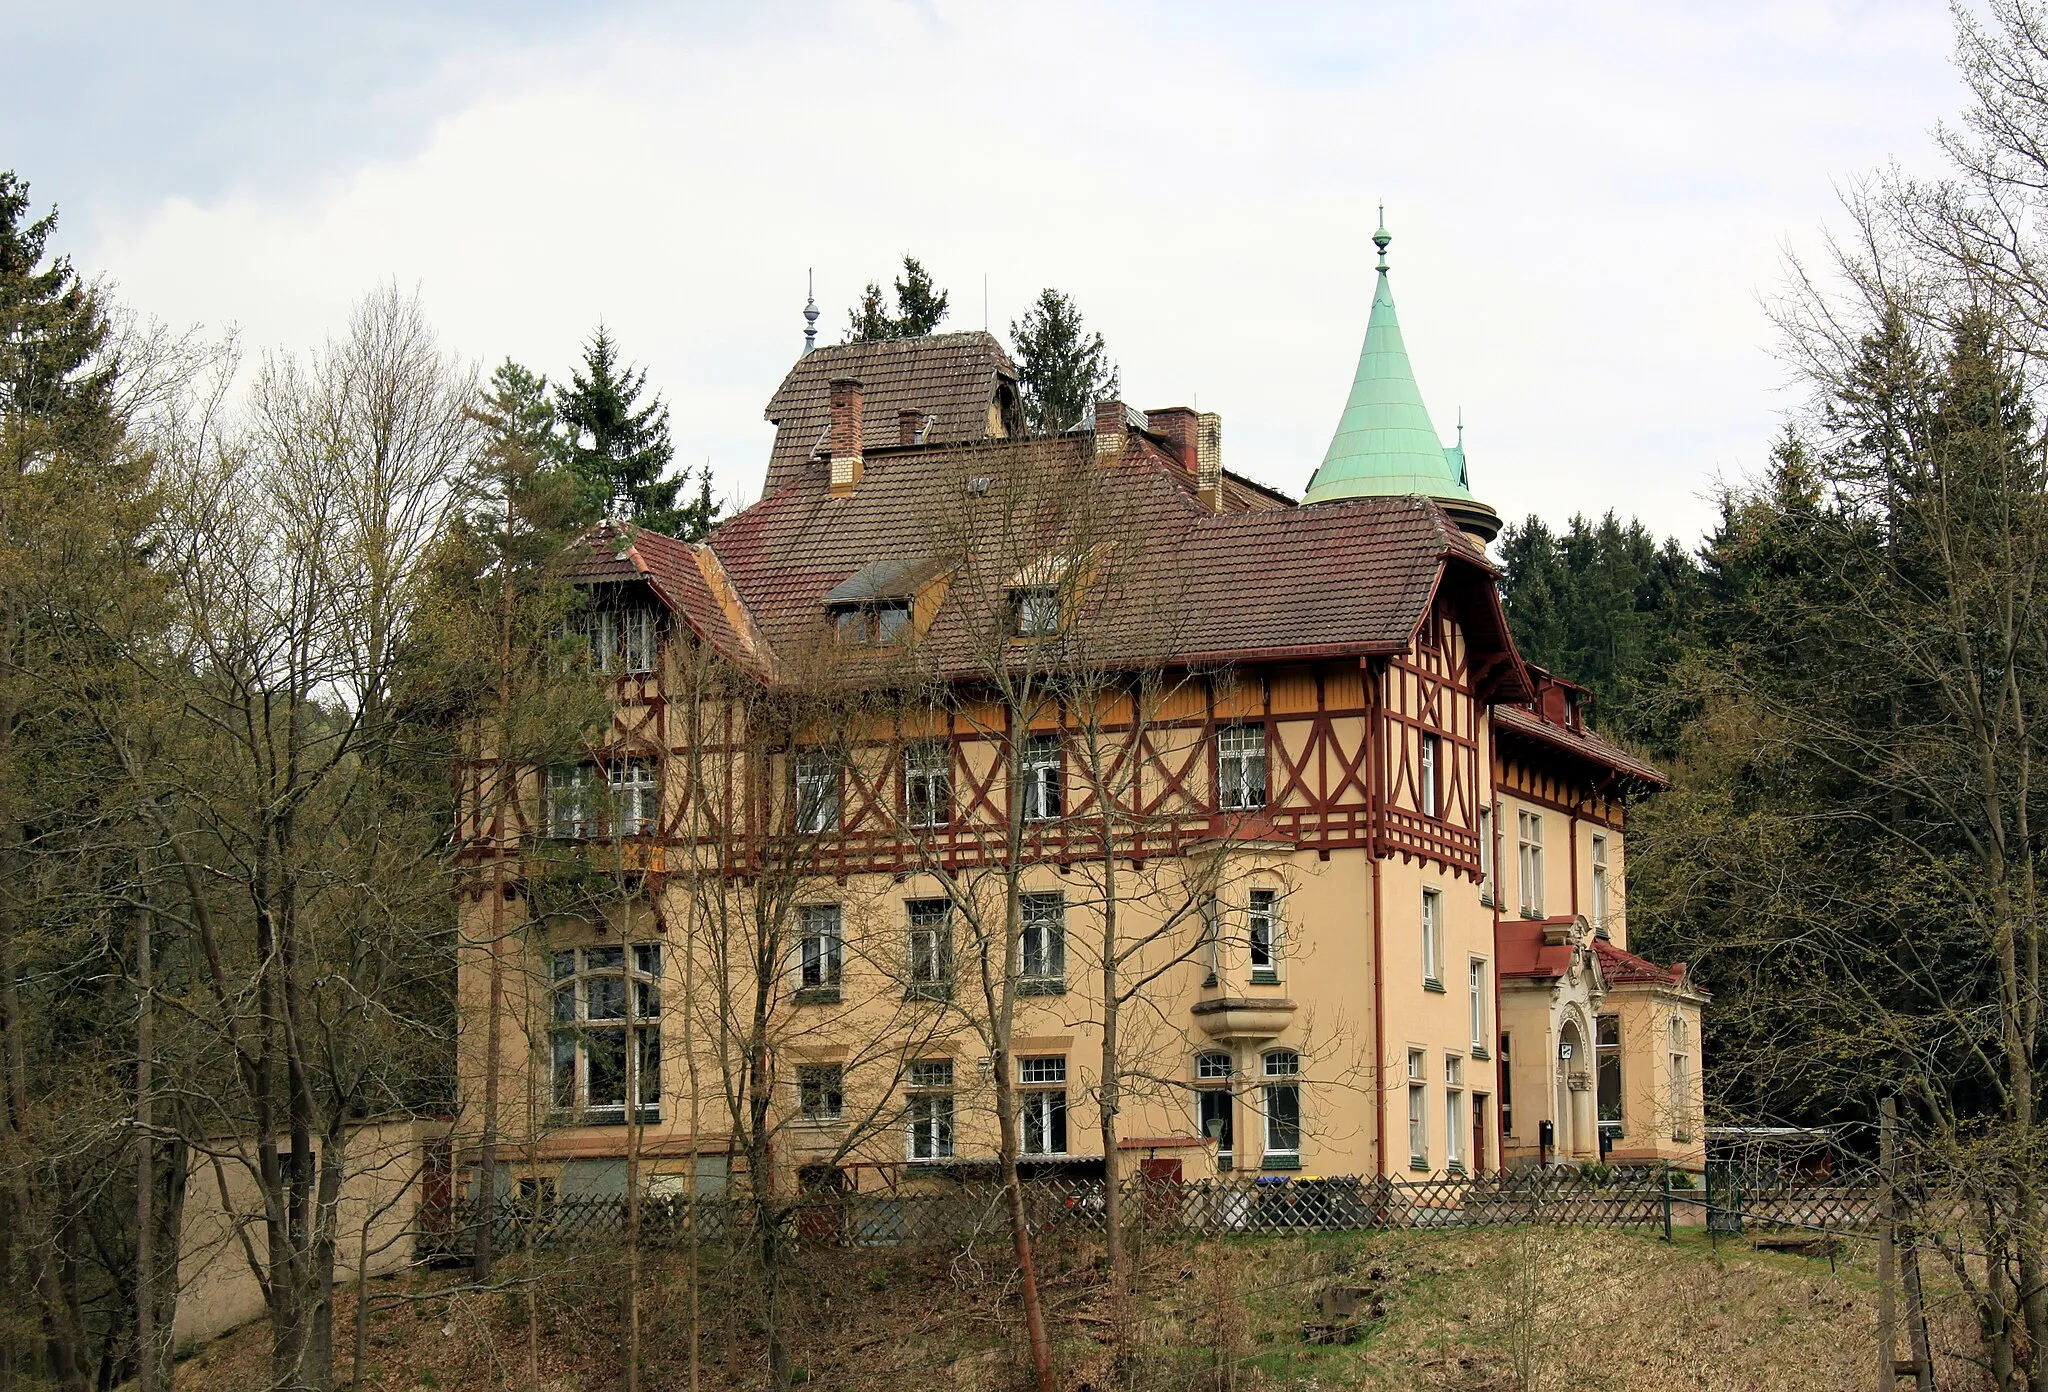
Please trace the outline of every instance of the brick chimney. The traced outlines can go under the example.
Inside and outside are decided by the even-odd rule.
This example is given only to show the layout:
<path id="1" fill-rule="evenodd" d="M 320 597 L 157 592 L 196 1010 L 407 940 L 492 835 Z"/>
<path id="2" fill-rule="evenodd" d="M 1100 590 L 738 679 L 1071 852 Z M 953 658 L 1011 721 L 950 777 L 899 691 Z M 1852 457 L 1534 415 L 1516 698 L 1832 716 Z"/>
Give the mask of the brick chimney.
<path id="1" fill-rule="evenodd" d="M 854 493 L 863 472 L 863 404 L 862 383 L 852 378 L 841 378 L 830 381 L 830 426 L 828 440 L 830 464 L 830 494 L 836 498 Z"/>
<path id="2" fill-rule="evenodd" d="M 1195 445 L 1196 413 L 1187 407 L 1150 408 L 1147 412 L 1150 432 L 1166 441 L 1169 452 L 1191 476 L 1196 466 Z"/>
<path id="3" fill-rule="evenodd" d="M 1111 400 L 1096 403 L 1093 429 L 1095 453 L 1098 462 L 1111 460 L 1123 453 L 1128 440 L 1129 421 L 1127 409 L 1123 402 Z"/>
<path id="4" fill-rule="evenodd" d="M 918 437 L 927 415 L 919 410 L 906 410 L 899 411 L 899 445 L 910 446 L 918 444 Z"/>
<path id="5" fill-rule="evenodd" d="M 1220 415 L 1216 413 L 1202 413 L 1195 417 L 1194 466 L 1198 497 L 1217 513 L 1223 511 L 1223 487 L 1220 436 L 1221 432 Z"/>

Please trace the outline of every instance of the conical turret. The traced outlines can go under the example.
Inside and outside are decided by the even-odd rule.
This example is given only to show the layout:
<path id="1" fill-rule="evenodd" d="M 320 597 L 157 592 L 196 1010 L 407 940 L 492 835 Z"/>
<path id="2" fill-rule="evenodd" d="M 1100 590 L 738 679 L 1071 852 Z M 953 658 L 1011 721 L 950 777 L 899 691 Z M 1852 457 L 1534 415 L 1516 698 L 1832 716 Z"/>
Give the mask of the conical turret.
<path id="1" fill-rule="evenodd" d="M 1463 528 L 1489 540 L 1500 530 L 1497 514 L 1473 498 L 1467 480 L 1461 429 L 1459 445 L 1444 447 L 1423 402 L 1403 340 L 1390 287 L 1386 251 L 1392 239 L 1383 223 L 1372 238 L 1379 250 L 1378 281 L 1352 387 L 1324 461 L 1311 480 L 1304 499 L 1305 505 L 1372 496 L 1428 496 L 1442 503 Z"/>

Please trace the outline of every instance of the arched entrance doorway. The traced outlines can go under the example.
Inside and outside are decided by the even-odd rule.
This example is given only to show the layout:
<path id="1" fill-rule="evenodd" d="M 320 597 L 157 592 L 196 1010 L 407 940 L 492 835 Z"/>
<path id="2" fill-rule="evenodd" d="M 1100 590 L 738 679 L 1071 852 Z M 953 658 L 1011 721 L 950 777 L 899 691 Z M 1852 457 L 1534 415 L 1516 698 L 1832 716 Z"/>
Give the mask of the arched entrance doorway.
<path id="1" fill-rule="evenodd" d="M 1557 1058 L 1553 1110 L 1556 1151 L 1559 1158 L 1575 1157 L 1593 1147 L 1590 1119 L 1581 1116 L 1581 1101 L 1590 1097 L 1590 1051 L 1577 1019 L 1567 1019 L 1560 1030 Z"/>

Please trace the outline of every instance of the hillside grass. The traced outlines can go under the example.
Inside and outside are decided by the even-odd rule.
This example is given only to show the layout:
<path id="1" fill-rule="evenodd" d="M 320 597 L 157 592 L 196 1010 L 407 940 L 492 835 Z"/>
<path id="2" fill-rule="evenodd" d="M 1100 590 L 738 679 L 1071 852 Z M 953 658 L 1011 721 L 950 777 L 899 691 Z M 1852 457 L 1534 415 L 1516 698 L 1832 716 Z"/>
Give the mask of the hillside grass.
<path id="1" fill-rule="evenodd" d="M 1242 1389 L 1471 1389 L 1475 1392 L 1735 1392 L 1868 1388 L 1874 1381 L 1875 1288 L 1869 1242 L 1847 1240 L 1838 1259 L 1754 1251 L 1747 1242 L 1682 1229 L 1672 1244 L 1648 1234 L 1542 1228 L 1248 1237 L 1145 1248 L 1139 1294 L 1120 1305 L 1104 1289 L 1100 1248 L 1088 1242 L 1049 1244 L 1041 1254 L 1042 1280 L 1063 1388 L 1238 1392 Z M 803 1387 L 844 1392 L 1005 1392 L 1026 1383 L 1016 1336 L 1014 1274 L 999 1243 L 966 1253 L 827 1251 L 806 1259 L 789 1293 L 800 1311 L 790 1343 Z M 426 1272 L 372 1284 L 368 1349 L 360 1386 L 385 1392 L 530 1388 L 524 1272 L 505 1263 L 501 1290 L 467 1291 L 456 1273 Z M 531 1288 L 538 1306 L 539 1386 L 545 1392 L 591 1392 L 620 1385 L 620 1262 L 614 1253 L 551 1262 Z M 720 1390 L 764 1386 L 762 1331 L 737 1274 L 708 1270 L 703 1281 L 701 1387 Z M 687 1388 L 687 1280 L 676 1260 L 650 1260 L 642 1282 L 643 1388 Z M 186 1392 L 241 1392 L 264 1384 L 267 1332 L 259 1322 L 216 1341 L 181 1364 L 177 1385 Z M 1316 1346 L 1303 1341 L 1320 1290 L 1335 1282 L 1373 1290 L 1385 1312 L 1350 1346 Z M 337 1386 L 350 1386 L 353 1293 L 337 1297 Z M 1945 1299 L 1935 1313 L 1937 1348 L 1968 1348 L 1968 1321 Z M 1968 1392 L 1979 1384 L 1966 1363 L 1947 1355 L 1940 1364 L 1944 1392 Z"/>

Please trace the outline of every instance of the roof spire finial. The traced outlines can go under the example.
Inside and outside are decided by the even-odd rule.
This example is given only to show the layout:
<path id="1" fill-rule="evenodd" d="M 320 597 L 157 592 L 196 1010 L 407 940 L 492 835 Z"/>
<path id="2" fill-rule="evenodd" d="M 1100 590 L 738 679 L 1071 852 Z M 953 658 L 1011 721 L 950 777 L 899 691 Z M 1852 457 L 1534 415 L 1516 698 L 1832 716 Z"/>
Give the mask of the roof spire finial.
<path id="1" fill-rule="evenodd" d="M 814 350 L 817 333 L 816 325 L 820 312 L 815 304 L 814 291 L 814 269 L 807 269 L 807 304 L 802 314 L 806 322 L 803 354 L 807 355 Z"/>
<path id="2" fill-rule="evenodd" d="M 1379 208 L 1380 219 L 1379 226 L 1372 239 L 1379 250 L 1379 260 L 1377 268 L 1383 275 L 1389 268 L 1386 256 L 1386 251 L 1392 239 L 1385 226 L 1384 207 L 1383 202 Z"/>

